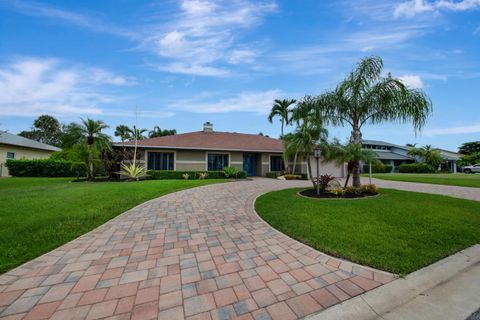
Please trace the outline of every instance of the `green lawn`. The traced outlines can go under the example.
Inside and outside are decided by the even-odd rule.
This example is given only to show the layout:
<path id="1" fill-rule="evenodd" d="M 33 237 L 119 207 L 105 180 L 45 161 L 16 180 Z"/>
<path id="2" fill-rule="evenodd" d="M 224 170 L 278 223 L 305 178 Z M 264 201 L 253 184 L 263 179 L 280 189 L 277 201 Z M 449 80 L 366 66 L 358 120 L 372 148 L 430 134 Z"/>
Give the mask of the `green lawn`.
<path id="1" fill-rule="evenodd" d="M 399 173 L 397 174 L 373 174 L 374 179 L 375 178 L 387 180 L 402 181 L 410 182 L 425 183 L 448 185 L 480 188 L 480 174 L 466 174 L 462 173 L 452 174 L 411 174 Z M 368 178 L 368 174 L 364 174 L 363 176 Z"/>
<path id="2" fill-rule="evenodd" d="M 355 262 L 402 275 L 407 274 L 472 245 L 480 242 L 480 202 L 465 200 L 442 196 L 386 189 L 382 189 L 380 197 L 354 200 L 329 200 L 307 199 L 297 195 L 298 189 L 289 189 L 268 193 L 258 198 L 255 207 L 261 217 L 278 230 L 323 252 Z"/>
<path id="3" fill-rule="evenodd" d="M 70 179 L 58 178 L 9 178 L 0 180 L 0 273 L 8 270 L 57 247 L 91 230 L 123 212 L 150 199 L 169 193 L 183 189 L 224 181 L 225 180 L 155 180 L 136 182 L 74 183 Z"/>

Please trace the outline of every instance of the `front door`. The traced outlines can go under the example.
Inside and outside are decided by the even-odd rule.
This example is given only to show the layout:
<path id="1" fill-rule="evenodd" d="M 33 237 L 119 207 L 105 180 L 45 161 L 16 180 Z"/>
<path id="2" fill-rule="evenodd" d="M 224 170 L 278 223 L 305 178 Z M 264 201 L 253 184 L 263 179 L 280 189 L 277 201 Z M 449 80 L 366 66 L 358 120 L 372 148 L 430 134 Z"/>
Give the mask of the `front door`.
<path id="1" fill-rule="evenodd" d="M 256 154 L 250 153 L 245 153 L 243 157 L 244 161 L 244 171 L 245 171 L 247 176 L 253 176 L 255 175 L 256 159 Z"/>

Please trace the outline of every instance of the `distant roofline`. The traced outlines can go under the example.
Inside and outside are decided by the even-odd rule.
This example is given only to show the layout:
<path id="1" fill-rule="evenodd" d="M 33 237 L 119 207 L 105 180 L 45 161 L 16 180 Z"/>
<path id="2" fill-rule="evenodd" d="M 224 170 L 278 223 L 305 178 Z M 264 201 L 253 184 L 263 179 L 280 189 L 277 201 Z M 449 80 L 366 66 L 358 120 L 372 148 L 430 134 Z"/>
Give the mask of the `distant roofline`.
<path id="1" fill-rule="evenodd" d="M 137 145 L 137 148 L 156 149 L 161 149 L 184 150 L 194 150 L 217 151 L 228 151 L 251 152 L 268 152 L 281 153 L 284 151 L 282 150 L 277 150 L 269 149 L 271 150 L 249 149 L 245 149 L 223 148 L 213 148 L 191 147 L 183 147 L 161 146 L 153 146 L 141 145 Z M 122 143 L 115 143 L 114 146 L 117 147 L 127 147 L 131 148 L 136 146 L 133 145 L 122 145 Z"/>
<path id="2" fill-rule="evenodd" d="M 404 146 L 391 143 L 384 141 L 378 140 L 374 140 L 362 139 L 362 144 L 375 145 L 382 145 L 394 147 L 400 148 L 405 150 L 409 148 L 408 146 Z"/>
<path id="3" fill-rule="evenodd" d="M 39 142 L 38 141 L 19 136 L 5 131 L 0 131 L 0 145 L 7 145 L 27 148 L 32 149 L 42 150 L 55 152 L 56 151 L 60 151 L 62 149 L 54 146 Z"/>

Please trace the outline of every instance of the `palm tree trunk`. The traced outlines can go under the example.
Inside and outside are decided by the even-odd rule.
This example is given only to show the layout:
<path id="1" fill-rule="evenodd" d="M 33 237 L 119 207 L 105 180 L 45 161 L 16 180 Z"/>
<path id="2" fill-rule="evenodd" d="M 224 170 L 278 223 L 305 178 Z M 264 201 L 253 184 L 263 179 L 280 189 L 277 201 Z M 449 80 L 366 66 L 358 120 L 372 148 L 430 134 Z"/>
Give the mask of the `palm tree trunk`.
<path id="1" fill-rule="evenodd" d="M 284 165 L 284 171 L 285 169 L 288 173 L 288 162 L 286 158 L 285 151 L 285 142 L 283 138 L 284 138 L 284 121 L 282 118 L 281 125 L 281 140 L 283 141 L 284 145 L 283 159 Z"/>
<path id="2" fill-rule="evenodd" d="M 292 174 L 295 174 L 296 164 L 298 152 L 295 152 L 293 164 L 292 170 Z"/>
<path id="3" fill-rule="evenodd" d="M 348 185 L 348 183 L 350 176 L 350 171 L 348 171 L 347 174 L 347 175 L 345 182 L 344 187 L 345 189 Z"/>
<path id="4" fill-rule="evenodd" d="M 308 173 L 312 182 L 314 190 L 315 188 L 316 190 L 316 183 L 314 178 L 312 174 L 310 158 L 310 155 L 306 155 L 307 159 L 307 165 Z"/>
<path id="5" fill-rule="evenodd" d="M 356 161 L 353 165 L 353 186 L 356 187 L 360 187 L 360 161 Z M 356 144 L 361 143 L 362 139 L 362 137 L 360 129 L 358 125 L 354 125 L 353 128 L 352 132 L 351 141 Z"/>
<path id="6" fill-rule="evenodd" d="M 88 164 L 89 168 L 88 173 L 88 180 L 93 180 L 93 152 L 92 145 L 90 144 L 88 144 Z"/>

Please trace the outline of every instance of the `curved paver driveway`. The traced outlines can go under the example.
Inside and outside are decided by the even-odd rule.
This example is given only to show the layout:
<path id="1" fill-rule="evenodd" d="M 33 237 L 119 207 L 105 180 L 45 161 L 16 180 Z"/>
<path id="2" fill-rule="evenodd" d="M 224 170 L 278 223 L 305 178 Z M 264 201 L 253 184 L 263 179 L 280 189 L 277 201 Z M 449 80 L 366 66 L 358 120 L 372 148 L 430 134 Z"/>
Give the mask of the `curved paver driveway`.
<path id="1" fill-rule="evenodd" d="M 259 195 L 270 190 L 309 185 L 304 182 L 280 181 L 269 179 L 254 180 L 212 185 L 173 193 L 145 203 L 121 215 L 93 231 L 51 252 L 5 274 L 0 277 L 0 317 L 15 319 L 166 319 L 270 319 L 296 319 L 316 312 L 392 280 L 391 275 L 327 256 L 293 240 L 276 231 L 259 219 L 253 209 L 253 201 Z"/>

